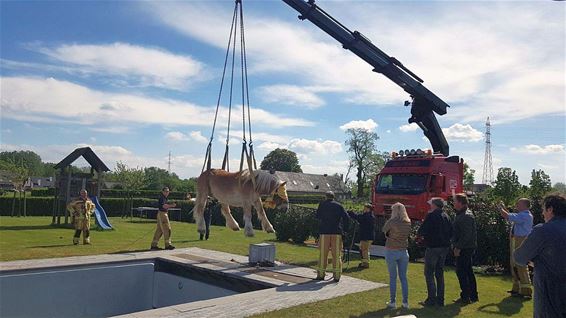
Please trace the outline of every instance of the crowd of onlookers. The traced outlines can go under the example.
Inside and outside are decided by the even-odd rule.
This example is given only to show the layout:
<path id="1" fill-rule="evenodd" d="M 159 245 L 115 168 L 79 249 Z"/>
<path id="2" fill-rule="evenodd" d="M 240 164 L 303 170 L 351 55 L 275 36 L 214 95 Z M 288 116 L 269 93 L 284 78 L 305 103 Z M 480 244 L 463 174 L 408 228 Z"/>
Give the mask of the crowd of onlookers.
<path id="1" fill-rule="evenodd" d="M 512 276 L 512 289 L 508 291 L 512 296 L 531 300 L 534 291 L 534 318 L 566 318 L 566 198 L 562 195 L 549 195 L 544 199 L 543 208 L 544 223 L 533 227 L 533 216 L 530 210 L 530 199 L 523 198 L 518 200 L 514 212 L 510 212 L 502 203 L 498 205 L 502 217 L 510 222 L 511 228 L 509 235 L 510 251 L 510 265 Z M 436 197 L 429 200 L 429 212 L 420 226 L 417 233 L 426 248 L 424 259 L 424 273 L 427 289 L 427 298 L 419 303 L 423 306 L 434 306 L 441 307 L 445 305 L 444 265 L 449 252 L 454 256 L 460 289 L 460 297 L 453 302 L 463 305 L 479 302 L 479 295 L 475 276 L 472 265 L 477 246 L 477 227 L 474 214 L 468 207 L 468 197 L 464 194 L 455 194 L 453 198 L 456 215 L 453 220 L 444 212 L 445 202 L 442 198 Z M 360 268 L 369 268 L 369 247 L 373 239 L 375 221 L 371 204 L 365 205 L 363 212 L 359 214 L 348 212 L 335 200 L 333 192 L 327 192 L 327 199 L 318 206 L 320 256 L 317 279 L 324 280 L 328 259 L 328 253 L 332 254 L 332 269 L 334 281 L 339 282 L 342 270 L 341 254 L 342 250 L 342 233 L 347 229 L 350 219 L 356 220 L 360 226 L 360 247 L 361 259 Z M 411 232 L 411 221 L 403 204 L 396 203 L 391 206 L 391 215 L 383 227 L 386 238 L 385 249 L 385 259 L 389 273 L 390 301 L 386 304 L 390 308 L 396 308 L 396 293 L 397 277 L 401 283 L 403 308 L 409 308 L 409 285 L 407 279 L 407 273 L 409 260 L 408 247 L 408 239 Z M 534 268 L 533 282 L 531 283 L 528 264 Z"/>

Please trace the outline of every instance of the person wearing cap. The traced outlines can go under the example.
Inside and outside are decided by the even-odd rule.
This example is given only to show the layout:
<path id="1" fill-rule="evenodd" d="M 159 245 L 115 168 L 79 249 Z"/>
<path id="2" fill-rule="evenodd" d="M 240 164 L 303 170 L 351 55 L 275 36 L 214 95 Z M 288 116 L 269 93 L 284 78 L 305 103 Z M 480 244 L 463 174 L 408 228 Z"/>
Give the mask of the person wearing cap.
<path id="1" fill-rule="evenodd" d="M 324 280 L 328 259 L 328 253 L 332 253 L 333 273 L 333 278 L 336 283 L 340 280 L 342 269 L 342 258 L 341 254 L 342 248 L 342 237 L 343 231 L 347 230 L 349 226 L 349 217 L 342 205 L 334 200 L 334 194 L 331 190 L 326 193 L 326 200 L 320 203 L 316 212 L 316 217 L 319 221 L 319 247 L 320 255 L 316 280 Z"/>
<path id="2" fill-rule="evenodd" d="M 363 213 L 357 214 L 349 210 L 348 213 L 349 217 L 355 220 L 359 223 L 360 227 L 359 233 L 360 241 L 361 263 L 357 266 L 360 268 L 369 268 L 369 248 L 372 243 L 374 239 L 375 223 L 375 217 L 373 213 L 373 204 L 367 203 L 364 207 Z"/>
<path id="3" fill-rule="evenodd" d="M 529 210 L 532 202 L 526 198 L 522 198 L 517 201 L 516 206 L 517 213 L 509 213 L 501 201 L 499 204 L 500 213 L 502 217 L 512 223 L 510 234 L 510 265 L 513 285 L 509 293 L 514 296 L 520 296 L 526 298 L 532 298 L 532 288 L 529 274 L 527 266 L 522 266 L 517 264 L 514 259 L 513 254 L 516 249 L 520 247 L 532 231 L 533 223 L 533 216 Z"/>
<path id="4" fill-rule="evenodd" d="M 72 219 L 72 223 L 75 229 L 75 233 L 73 239 L 73 244 L 75 245 L 79 244 L 80 234 L 83 233 L 83 244 L 87 245 L 91 244 L 90 239 L 90 217 L 95 209 L 95 205 L 90 199 L 86 190 L 85 189 L 81 189 L 79 198 L 69 203 L 67 207 Z"/>
<path id="5" fill-rule="evenodd" d="M 424 306 L 444 306 L 444 263 L 449 250 L 451 235 L 452 237 L 452 225 L 449 216 L 443 210 L 446 201 L 439 197 L 433 197 L 428 202 L 430 206 L 430 210 L 422 224 L 418 230 L 418 235 L 424 237 L 425 251 L 425 262 L 424 271 L 427 287 L 427 299 L 419 303 Z"/>
<path id="6" fill-rule="evenodd" d="M 158 243 L 162 235 L 164 237 L 165 245 L 165 249 L 170 250 L 176 249 L 171 243 L 171 227 L 168 216 L 168 209 L 176 206 L 176 203 L 168 204 L 168 196 L 170 192 L 169 187 L 164 187 L 158 201 L 158 205 L 157 222 L 156 228 L 150 249 L 153 250 L 159 250 Z"/>
<path id="7" fill-rule="evenodd" d="M 456 214 L 453 224 L 453 238 L 452 242 L 454 255 L 456 260 L 456 272 L 461 291 L 460 298 L 456 299 L 454 302 L 464 305 L 479 301 L 475 275 L 472 267 L 473 259 L 477 246 L 477 230 L 475 218 L 471 211 L 468 208 L 468 199 L 465 193 L 461 193 L 454 196 L 454 207 Z"/>

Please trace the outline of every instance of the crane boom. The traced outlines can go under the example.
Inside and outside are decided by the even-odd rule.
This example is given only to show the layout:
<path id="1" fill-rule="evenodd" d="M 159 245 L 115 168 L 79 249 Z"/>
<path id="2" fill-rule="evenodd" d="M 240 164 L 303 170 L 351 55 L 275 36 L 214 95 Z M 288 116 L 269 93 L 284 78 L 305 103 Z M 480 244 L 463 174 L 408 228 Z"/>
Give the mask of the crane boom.
<path id="1" fill-rule="evenodd" d="M 360 32 L 350 30 L 315 4 L 315 0 L 282 0 L 287 4 L 300 13 L 299 19 L 303 20 L 307 19 L 342 44 L 343 48 L 351 51 L 372 66 L 374 71 L 382 74 L 406 91 L 412 97 L 412 102 L 405 102 L 406 106 L 411 105 L 411 116 L 407 122 L 415 123 L 421 128 L 433 147 L 434 152 L 449 156 L 449 146 L 433 112 L 444 116 L 449 105 L 439 98 L 422 84 L 424 81 L 395 58 L 388 55 L 382 51 Z"/>

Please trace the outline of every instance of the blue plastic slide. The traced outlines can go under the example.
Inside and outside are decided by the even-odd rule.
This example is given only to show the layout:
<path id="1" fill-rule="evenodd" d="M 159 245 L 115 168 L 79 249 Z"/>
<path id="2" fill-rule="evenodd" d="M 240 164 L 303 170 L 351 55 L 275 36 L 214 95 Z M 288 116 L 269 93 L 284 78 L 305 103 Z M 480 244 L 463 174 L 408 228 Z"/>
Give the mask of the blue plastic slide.
<path id="1" fill-rule="evenodd" d="M 110 224 L 106 214 L 105 211 L 100 204 L 98 199 L 96 196 L 92 196 L 91 199 L 92 201 L 95 205 L 95 212 L 96 222 L 98 226 L 105 230 L 112 229 L 112 228 L 111 224 Z"/>

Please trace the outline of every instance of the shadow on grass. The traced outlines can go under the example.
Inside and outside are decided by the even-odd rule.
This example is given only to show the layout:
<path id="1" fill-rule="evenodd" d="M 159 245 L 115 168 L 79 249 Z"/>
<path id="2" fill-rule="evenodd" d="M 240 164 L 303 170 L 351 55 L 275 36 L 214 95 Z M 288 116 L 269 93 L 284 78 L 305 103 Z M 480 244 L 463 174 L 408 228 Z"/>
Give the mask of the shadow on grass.
<path id="1" fill-rule="evenodd" d="M 369 312 L 359 316 L 349 316 L 352 317 L 360 318 L 379 317 L 383 317 L 389 315 L 392 317 L 406 315 L 414 315 L 417 317 L 456 317 L 460 314 L 461 306 L 457 304 L 450 304 L 443 307 L 425 307 L 405 309 L 397 308 L 399 309 L 393 309 L 385 308 L 377 311 Z"/>
<path id="2" fill-rule="evenodd" d="M 35 246 L 31 246 L 28 248 L 50 248 L 67 247 L 75 245 L 71 242 L 67 244 L 45 245 Z"/>
<path id="3" fill-rule="evenodd" d="M 109 254 L 126 254 L 130 253 L 147 252 L 155 252 L 153 251 L 148 248 L 146 249 L 128 250 L 124 250 L 108 253 Z"/>
<path id="4" fill-rule="evenodd" d="M 72 228 L 72 225 L 66 225 L 62 224 L 58 225 L 53 225 L 47 224 L 49 225 L 31 225 L 11 226 L 0 226 L 0 231 L 10 231 L 15 230 L 13 231 L 24 230 L 42 230 L 64 228 L 64 229 L 68 228 Z"/>
<path id="5" fill-rule="evenodd" d="M 510 296 L 505 298 L 501 302 L 497 303 L 492 303 L 481 306 L 478 309 L 478 311 L 491 314 L 502 314 L 508 316 L 512 316 L 520 312 L 523 306 L 523 302 L 527 300 L 520 298 Z"/>
<path id="6" fill-rule="evenodd" d="M 188 240 L 173 240 L 172 243 L 188 243 L 202 241 L 198 238 L 194 238 L 196 239 Z M 204 242 L 207 240 L 201 240 Z"/>

